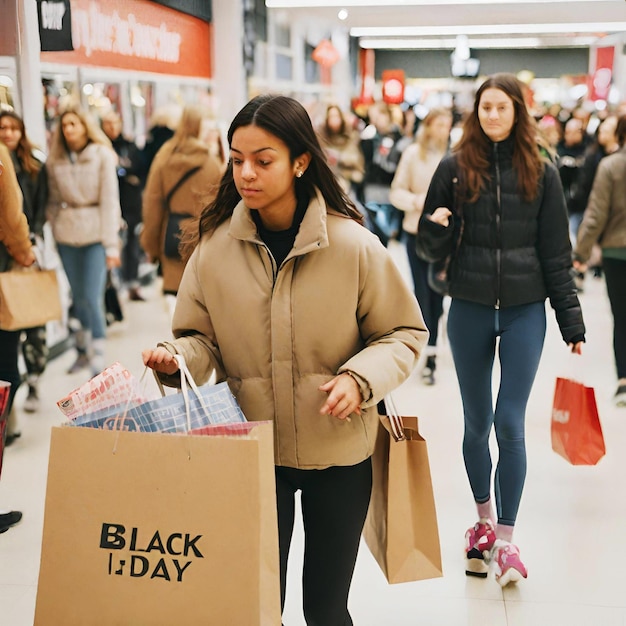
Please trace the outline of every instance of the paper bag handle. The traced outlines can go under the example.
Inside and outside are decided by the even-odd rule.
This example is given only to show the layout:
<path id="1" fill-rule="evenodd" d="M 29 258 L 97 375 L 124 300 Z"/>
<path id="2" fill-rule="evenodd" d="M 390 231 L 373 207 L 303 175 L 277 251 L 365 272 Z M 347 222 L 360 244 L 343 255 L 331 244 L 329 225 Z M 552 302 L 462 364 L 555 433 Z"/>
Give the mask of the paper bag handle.
<path id="1" fill-rule="evenodd" d="M 184 357 L 178 353 L 173 356 L 179 367 L 181 382 L 181 391 L 185 407 L 187 427 L 187 432 L 191 431 L 191 418 L 189 396 L 188 386 L 192 389 L 207 417 L 210 416 L 210 412 L 204 401 L 201 393 L 186 364 Z M 154 376 L 162 396 L 166 395 L 164 387 L 156 371 L 153 370 Z"/>
<path id="2" fill-rule="evenodd" d="M 397 442 L 406 440 L 402 419 L 398 412 L 395 402 L 391 394 L 387 394 L 384 399 L 385 410 L 390 422 L 391 430 L 391 434 L 395 441 Z"/>

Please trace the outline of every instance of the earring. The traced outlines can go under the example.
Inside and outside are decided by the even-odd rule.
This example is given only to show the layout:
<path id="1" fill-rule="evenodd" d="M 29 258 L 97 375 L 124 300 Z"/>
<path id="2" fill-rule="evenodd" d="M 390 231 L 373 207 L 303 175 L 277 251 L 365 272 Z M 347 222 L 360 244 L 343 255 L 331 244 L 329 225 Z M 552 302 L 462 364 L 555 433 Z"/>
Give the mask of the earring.
<path id="1" fill-rule="evenodd" d="M 304 172 L 301 170 L 296 173 L 297 178 L 301 178 L 302 177 Z"/>

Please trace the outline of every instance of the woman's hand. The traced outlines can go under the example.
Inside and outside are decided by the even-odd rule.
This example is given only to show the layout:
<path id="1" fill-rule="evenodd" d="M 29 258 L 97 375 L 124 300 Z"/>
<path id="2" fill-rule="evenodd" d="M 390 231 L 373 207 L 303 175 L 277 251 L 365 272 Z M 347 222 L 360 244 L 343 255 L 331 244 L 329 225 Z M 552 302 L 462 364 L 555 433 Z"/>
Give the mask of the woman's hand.
<path id="1" fill-rule="evenodd" d="M 160 373 L 171 375 L 175 373 L 180 369 L 174 356 L 165 347 L 158 347 L 152 350 L 150 349 L 142 351 L 142 356 L 144 365 Z"/>
<path id="2" fill-rule="evenodd" d="M 321 415 L 330 415 L 342 420 L 346 419 L 350 422 L 350 414 L 355 413 L 360 415 L 361 411 L 360 406 L 362 399 L 361 393 L 357 382 L 353 377 L 346 373 L 342 373 L 323 385 L 319 387 L 320 391 L 326 392 L 329 394 L 326 401 L 320 410 Z"/>
<path id="3" fill-rule="evenodd" d="M 36 261 L 36 257 L 33 248 L 30 248 L 28 251 L 20 255 L 15 255 L 15 261 L 19 264 L 25 267 L 29 267 Z"/>
<path id="4" fill-rule="evenodd" d="M 119 256 L 107 256 L 106 259 L 106 265 L 108 270 L 114 269 L 120 267 L 121 267 L 121 260 Z"/>
<path id="5" fill-rule="evenodd" d="M 572 353 L 580 355 L 582 354 L 582 347 L 584 342 L 578 342 L 576 343 L 569 343 L 568 345 L 570 348 Z"/>
<path id="6" fill-rule="evenodd" d="M 430 220 L 443 226 L 446 227 L 449 225 L 449 219 L 452 214 L 448 208 L 444 207 L 438 207 L 433 213 L 427 216 Z"/>

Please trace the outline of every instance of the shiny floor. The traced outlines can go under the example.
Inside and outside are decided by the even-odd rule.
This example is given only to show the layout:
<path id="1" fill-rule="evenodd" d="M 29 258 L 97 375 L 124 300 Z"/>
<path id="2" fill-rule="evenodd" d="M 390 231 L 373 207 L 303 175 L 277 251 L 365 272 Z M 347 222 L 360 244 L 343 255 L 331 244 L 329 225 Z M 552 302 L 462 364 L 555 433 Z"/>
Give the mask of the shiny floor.
<path id="1" fill-rule="evenodd" d="M 504 590 L 492 579 L 467 578 L 464 573 L 463 542 L 464 530 L 476 520 L 461 455 L 462 421 L 459 394 L 445 333 L 440 342 L 436 385 L 425 387 L 416 374 L 395 393 L 396 401 L 402 414 L 419 416 L 421 430 L 428 443 L 440 531 L 444 576 L 433 580 L 389 586 L 364 544 L 358 559 L 349 603 L 355 626 L 626 626 L 626 596 L 623 573 L 626 562 L 626 491 L 621 483 L 626 473 L 626 410 L 612 406 L 615 380 L 612 350 L 612 322 L 603 280 L 587 277 L 585 291 L 581 295 L 588 331 L 584 357 L 571 357 L 560 337 L 551 309 L 544 353 L 527 412 L 528 474 L 515 537 L 529 571 L 528 579 Z M 24 511 L 23 522 L 0 536 L 0 626 L 32 626 L 34 613 L 42 532 L 50 427 L 65 420 L 54 402 L 83 381 L 80 374 L 69 376 L 64 373 L 74 357 L 68 351 L 50 363 L 41 385 L 42 411 L 33 415 L 21 411 L 26 389 L 20 389 L 16 400 L 21 436 L 6 452 L 0 488 L 0 508 L 12 507 Z M 555 376 L 577 374 L 595 389 L 608 452 L 596 467 L 572 467 L 551 450 L 549 428 Z M 137 376 L 142 373 L 140 351 L 169 336 L 166 308 L 157 283 L 144 289 L 148 302 L 124 302 L 125 320 L 110 327 L 107 348 L 107 362 L 120 361 Z M 284 626 L 303 626 L 299 577 L 302 559 L 302 534 L 297 525 L 290 563 L 288 597 L 284 617 Z M 391 250 L 406 276 L 407 268 L 403 248 L 392 243 Z"/>

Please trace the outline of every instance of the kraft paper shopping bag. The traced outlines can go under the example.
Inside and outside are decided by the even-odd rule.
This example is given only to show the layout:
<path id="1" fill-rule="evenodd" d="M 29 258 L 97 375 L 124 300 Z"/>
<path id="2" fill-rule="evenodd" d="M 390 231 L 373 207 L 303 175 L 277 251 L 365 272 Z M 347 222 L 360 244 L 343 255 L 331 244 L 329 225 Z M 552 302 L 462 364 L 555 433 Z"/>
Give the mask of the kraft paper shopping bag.
<path id="1" fill-rule="evenodd" d="M 384 573 L 389 583 L 398 583 L 440 577 L 442 570 L 438 526 L 426 442 L 420 434 L 417 417 L 401 417 L 400 428 L 405 439 L 399 441 L 388 416 L 382 416 L 372 461 L 373 467 L 373 483 L 372 496 L 363 534 L 365 542 Z"/>
<path id="2" fill-rule="evenodd" d="M 605 445 L 595 397 L 594 389 L 574 380 L 559 377 L 556 381 L 552 412 L 551 429 L 552 449 L 573 465 L 596 465 L 605 454 Z"/>
<path id="3" fill-rule="evenodd" d="M 253 422 L 248 433 L 219 436 L 125 432 L 60 426 L 52 429 L 41 559 L 34 626 L 171 626 L 280 625 L 280 594 L 272 426 L 270 422 Z"/>

